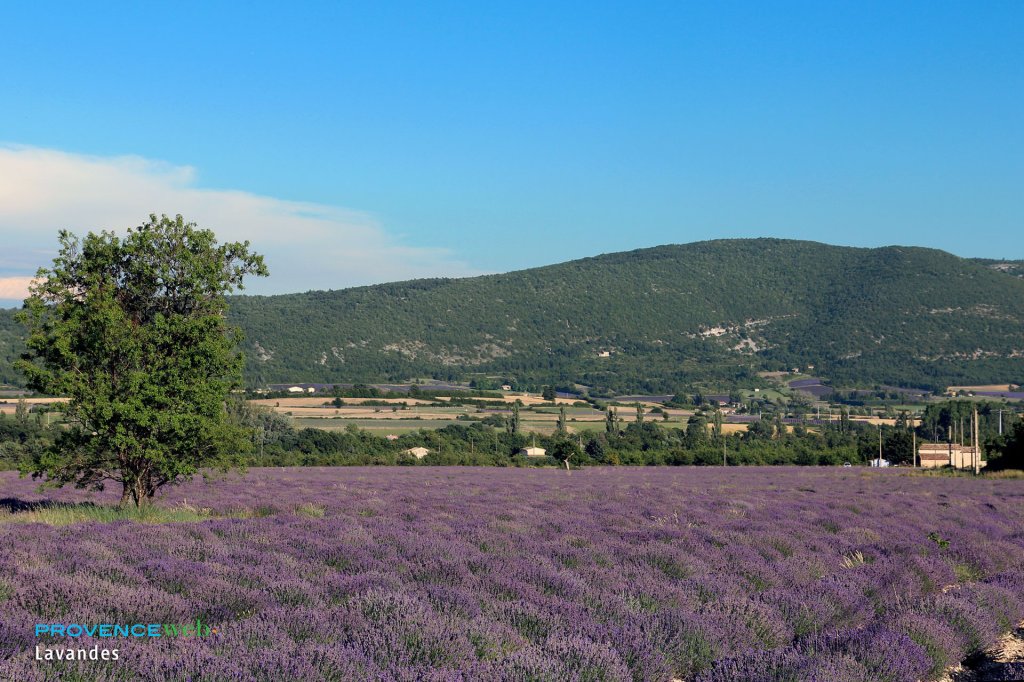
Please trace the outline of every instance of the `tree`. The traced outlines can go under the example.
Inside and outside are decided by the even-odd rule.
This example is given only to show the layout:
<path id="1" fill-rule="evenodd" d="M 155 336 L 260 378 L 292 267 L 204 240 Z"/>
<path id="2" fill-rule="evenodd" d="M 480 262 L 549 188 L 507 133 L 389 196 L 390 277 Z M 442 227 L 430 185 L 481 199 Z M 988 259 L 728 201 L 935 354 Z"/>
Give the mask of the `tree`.
<path id="1" fill-rule="evenodd" d="M 606 411 L 605 424 L 606 433 L 610 435 L 618 433 L 618 427 L 615 409 L 609 406 Z"/>
<path id="2" fill-rule="evenodd" d="M 506 426 L 506 430 L 509 435 L 515 435 L 519 433 L 520 429 L 520 418 L 519 401 L 513 404 L 512 414 L 507 417 Z"/>
<path id="3" fill-rule="evenodd" d="M 542 399 L 546 401 L 555 402 L 557 397 L 555 389 L 551 385 L 547 385 L 543 387 L 542 394 Z"/>
<path id="4" fill-rule="evenodd" d="M 694 414 L 688 420 L 685 434 L 687 447 L 693 448 L 705 444 L 708 439 L 706 418 L 702 415 Z"/>
<path id="5" fill-rule="evenodd" d="M 774 435 L 774 428 L 769 420 L 765 419 L 758 419 L 749 423 L 747 427 L 746 437 L 752 439 L 771 439 Z"/>
<path id="6" fill-rule="evenodd" d="M 884 458 L 894 464 L 913 464 L 915 455 L 913 442 L 911 433 L 905 430 L 893 429 L 883 438 L 883 450 Z"/>
<path id="7" fill-rule="evenodd" d="M 775 438 L 780 439 L 784 438 L 787 433 L 782 414 L 781 412 L 776 412 L 774 420 Z"/>
<path id="8" fill-rule="evenodd" d="M 574 458 L 578 461 L 583 453 L 576 442 L 567 438 L 559 438 L 553 444 L 550 455 L 556 459 L 562 462 L 568 471 L 570 468 L 570 460 Z"/>
<path id="9" fill-rule="evenodd" d="M 23 427 L 28 423 L 29 415 L 29 409 L 27 403 L 23 398 L 20 397 L 16 405 L 15 418 L 19 425 Z"/>
<path id="10" fill-rule="evenodd" d="M 998 448 L 998 455 L 994 457 L 990 455 L 987 470 L 1024 469 L 1024 422 L 1017 422 L 1012 430 L 1007 436 L 1003 445 Z"/>
<path id="11" fill-rule="evenodd" d="M 217 244 L 214 234 L 182 219 L 154 216 L 121 239 L 114 232 L 89 233 L 82 241 L 67 231 L 59 232 L 60 250 L 50 269 L 40 269 L 19 318 L 28 328 L 27 349 L 18 364 L 33 390 L 69 397 L 64 416 L 69 426 L 50 447 L 37 455 L 26 469 L 51 484 L 101 489 L 107 481 L 122 484 L 121 504 L 146 505 L 160 487 L 189 478 L 203 468 L 225 469 L 240 463 L 240 454 L 249 444 L 245 429 L 229 418 L 225 403 L 230 391 L 240 385 L 242 358 L 236 347 L 241 334 L 226 323 L 226 294 L 241 286 L 245 275 L 267 275 L 263 257 L 249 252 L 249 242 Z"/>
<path id="12" fill-rule="evenodd" d="M 599 437 L 595 435 L 591 435 L 588 440 L 585 449 L 586 454 L 592 459 L 599 462 L 603 461 L 605 456 L 605 445 L 603 440 Z"/>
<path id="13" fill-rule="evenodd" d="M 256 453 L 262 458 L 267 447 L 279 446 L 283 438 L 291 436 L 294 432 L 294 428 L 289 417 L 268 407 L 260 405 L 254 405 L 243 399 L 234 397 L 226 402 L 226 406 L 232 421 L 246 429 Z"/>
<path id="14" fill-rule="evenodd" d="M 556 425 L 556 430 L 557 434 L 564 436 L 567 432 L 566 408 L 563 404 L 560 409 L 559 414 Z"/>

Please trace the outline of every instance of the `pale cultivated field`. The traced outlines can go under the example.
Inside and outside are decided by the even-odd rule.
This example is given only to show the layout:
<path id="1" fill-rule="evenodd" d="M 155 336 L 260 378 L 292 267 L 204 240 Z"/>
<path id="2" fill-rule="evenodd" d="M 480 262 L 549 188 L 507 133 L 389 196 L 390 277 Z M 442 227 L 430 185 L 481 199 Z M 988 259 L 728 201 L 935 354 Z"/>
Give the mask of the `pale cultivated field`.
<path id="1" fill-rule="evenodd" d="M 317 407 L 333 401 L 333 397 L 321 395 L 314 397 L 294 397 L 275 399 L 261 399 L 249 400 L 250 404 L 272 407 Z M 342 398 L 346 405 L 360 405 L 370 401 L 386 403 L 390 405 L 399 405 L 403 404 L 414 405 L 422 405 L 429 404 L 435 401 L 411 398 L 391 399 L 355 398 Z"/>
<path id="2" fill-rule="evenodd" d="M 874 425 L 884 425 L 895 426 L 898 419 L 890 418 L 874 417 L 854 416 L 850 416 L 850 420 L 855 422 L 866 423 Z M 909 418 L 908 420 L 912 425 L 917 426 L 920 422 L 920 418 Z"/>
<path id="3" fill-rule="evenodd" d="M 507 394 L 500 398 L 471 398 L 475 400 L 506 403 L 511 404 L 519 400 L 525 405 L 541 405 L 546 404 L 550 405 L 552 401 L 547 401 L 539 396 L 532 396 L 524 394 Z M 572 405 L 577 399 L 557 398 L 555 404 L 559 405 L 563 404 Z M 442 397 L 437 400 L 450 400 L 450 398 Z"/>
<path id="4" fill-rule="evenodd" d="M 393 413 L 387 407 L 376 413 L 372 408 L 327 408 L 319 410 L 305 409 L 286 410 L 285 408 L 279 408 L 275 411 L 300 419 L 365 419 L 414 421 L 419 419 L 454 420 L 460 415 L 469 414 L 465 412 L 445 412 L 425 410 L 401 410 Z"/>
<path id="5" fill-rule="evenodd" d="M 961 391 L 972 392 L 980 391 L 991 392 L 1008 392 L 1016 390 L 1019 386 L 1011 384 L 993 384 L 990 385 L 956 386 L 949 386 L 946 391 L 954 393 Z"/>
<path id="6" fill-rule="evenodd" d="M 29 406 L 38 405 L 45 405 L 57 403 L 67 402 L 68 398 L 23 398 L 24 402 Z M 0 413 L 9 414 L 15 414 L 19 398 L 9 398 L 4 402 L 0 402 Z"/>

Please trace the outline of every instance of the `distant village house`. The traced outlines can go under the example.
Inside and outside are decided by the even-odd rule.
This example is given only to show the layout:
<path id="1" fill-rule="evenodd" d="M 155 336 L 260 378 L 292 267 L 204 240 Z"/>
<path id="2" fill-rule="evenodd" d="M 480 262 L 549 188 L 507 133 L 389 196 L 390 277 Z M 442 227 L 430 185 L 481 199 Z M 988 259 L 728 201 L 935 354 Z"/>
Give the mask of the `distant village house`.
<path id="1" fill-rule="evenodd" d="M 973 469 L 974 447 L 950 443 L 926 443 L 921 445 L 918 451 L 919 460 L 921 468 L 937 468 L 947 466 L 959 469 Z M 981 460 L 980 467 L 984 467 L 987 463 Z"/>
<path id="2" fill-rule="evenodd" d="M 519 450 L 518 454 L 524 455 L 528 457 L 546 457 L 546 450 L 541 447 L 532 446 L 534 447 L 525 447 Z"/>
<path id="3" fill-rule="evenodd" d="M 918 451 L 919 462 L 921 468 L 938 468 L 950 465 L 951 444 L 927 443 L 921 445 Z"/>

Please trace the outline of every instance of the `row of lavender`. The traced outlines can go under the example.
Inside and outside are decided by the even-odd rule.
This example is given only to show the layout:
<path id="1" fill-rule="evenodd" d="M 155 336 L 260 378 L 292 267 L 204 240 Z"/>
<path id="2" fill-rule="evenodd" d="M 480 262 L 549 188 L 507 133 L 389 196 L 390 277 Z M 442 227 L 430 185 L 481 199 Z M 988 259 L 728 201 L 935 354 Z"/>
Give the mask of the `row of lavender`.
<path id="1" fill-rule="evenodd" d="M 189 503 L 222 511 L 260 507 L 263 517 L 161 525 L 121 523 L 57 527 L 0 523 L 0 679 L 393 680 L 912 680 L 932 678 L 1024 618 L 1024 482 L 914 476 L 899 472 L 797 469 L 602 469 L 571 473 L 543 469 L 347 469 L 257 470 L 214 486 L 196 482 L 178 489 L 161 504 Z M 35 646 L 59 647 L 61 640 L 35 639 L 36 622 L 180 623 L 198 619 L 218 628 L 210 637 L 117 641 L 119 661 L 60 663 L 34 660 Z M 30 483 L 3 475 L 0 492 L 9 507 L 35 498 Z M 303 504 L 325 508 L 322 519 L 294 513 Z M 62 490 L 49 498 L 83 499 L 82 494 Z"/>

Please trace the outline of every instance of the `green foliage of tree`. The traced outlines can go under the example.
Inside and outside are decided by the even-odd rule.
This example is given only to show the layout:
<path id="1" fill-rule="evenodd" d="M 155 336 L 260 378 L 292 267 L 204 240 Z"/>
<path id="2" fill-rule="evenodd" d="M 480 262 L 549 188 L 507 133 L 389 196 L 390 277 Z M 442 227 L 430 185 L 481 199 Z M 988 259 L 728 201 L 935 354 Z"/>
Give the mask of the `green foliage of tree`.
<path id="1" fill-rule="evenodd" d="M 610 435 L 618 432 L 618 426 L 616 412 L 613 407 L 609 406 L 606 411 L 605 418 L 605 432 Z"/>
<path id="2" fill-rule="evenodd" d="M 915 463 L 915 453 L 913 447 L 913 441 L 911 433 L 907 429 L 897 427 L 892 429 L 888 434 L 883 436 L 883 457 L 893 464 L 904 464 L 909 465 Z"/>
<path id="3" fill-rule="evenodd" d="M 723 415 L 720 409 L 716 408 L 713 414 L 713 435 L 716 441 L 722 438 L 723 432 Z"/>
<path id="4" fill-rule="evenodd" d="M 36 453 L 49 444 L 55 436 L 54 428 L 45 426 L 45 422 L 32 418 L 24 401 L 19 401 L 19 406 L 25 405 L 23 416 L 14 415 L 10 416 L 0 411 L 0 469 L 19 469 Z"/>
<path id="5" fill-rule="evenodd" d="M 122 239 L 112 232 L 89 233 L 82 241 L 65 230 L 59 233 L 60 250 L 51 267 L 40 269 L 19 318 L 28 328 L 26 351 L 18 364 L 31 389 L 70 398 L 64 409 L 68 427 L 25 468 L 35 476 L 43 476 L 50 484 L 100 488 L 108 481 L 122 484 L 122 503 L 146 504 L 162 486 L 190 477 L 204 467 L 226 467 L 239 463 L 248 438 L 244 429 L 230 419 L 225 404 L 229 392 L 240 384 L 243 358 L 236 348 L 241 336 L 226 320 L 226 294 L 241 286 L 245 275 L 267 275 L 262 257 L 249 252 L 249 242 L 217 244 L 214 234 L 182 219 L 152 216 Z"/>
<path id="6" fill-rule="evenodd" d="M 1004 442 L 997 447 L 995 457 L 990 457 L 986 469 L 995 471 L 1009 469 L 1024 469 L 1024 422 L 1018 421 L 1007 435 Z"/>
<path id="7" fill-rule="evenodd" d="M 24 427 L 29 422 L 29 409 L 26 401 L 23 398 L 18 400 L 15 411 L 15 419 L 20 426 Z"/>
<path id="8" fill-rule="evenodd" d="M 599 463 L 604 462 L 606 451 L 606 441 L 602 437 L 595 435 L 591 435 L 587 441 L 584 451 L 587 456 L 594 461 Z"/>
<path id="9" fill-rule="evenodd" d="M 576 441 L 569 438 L 562 437 L 555 439 L 549 450 L 548 455 L 563 463 L 567 470 L 570 468 L 570 463 L 581 459 L 583 453 Z"/>
<path id="10" fill-rule="evenodd" d="M 982 443 L 1000 441 L 1000 422 L 1002 423 L 1003 435 L 1008 434 L 1020 419 L 1016 409 L 1005 402 L 964 400 L 952 400 L 946 402 L 931 404 L 926 407 L 917 430 L 919 438 L 936 442 L 960 442 L 967 443 L 970 437 L 970 425 L 973 413 L 977 409 L 979 425 L 979 437 Z"/>
<path id="11" fill-rule="evenodd" d="M 695 448 L 706 443 L 708 439 L 707 426 L 706 418 L 700 414 L 690 416 L 687 422 L 686 433 L 686 445 L 691 448 Z"/>
<path id="12" fill-rule="evenodd" d="M 516 435 L 520 433 L 521 418 L 520 415 L 520 409 L 518 401 L 513 404 L 511 415 L 507 417 L 506 427 L 508 435 Z"/>

